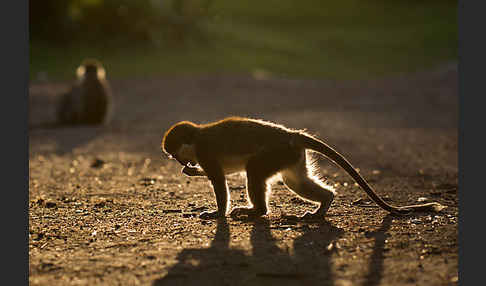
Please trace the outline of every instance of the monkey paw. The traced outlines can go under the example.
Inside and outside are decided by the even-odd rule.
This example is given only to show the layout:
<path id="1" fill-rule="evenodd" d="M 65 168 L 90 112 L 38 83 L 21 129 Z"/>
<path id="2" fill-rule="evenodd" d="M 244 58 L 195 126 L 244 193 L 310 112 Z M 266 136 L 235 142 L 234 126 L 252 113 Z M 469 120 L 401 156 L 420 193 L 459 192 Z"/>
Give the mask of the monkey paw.
<path id="1" fill-rule="evenodd" d="M 283 215 L 283 218 L 290 220 L 307 220 L 311 221 L 322 220 L 324 219 L 324 215 L 322 213 L 318 212 L 306 212 L 305 214 L 301 216 L 291 215 Z"/>
<path id="2" fill-rule="evenodd" d="M 260 211 L 258 209 L 250 208 L 236 208 L 231 211 L 230 216 L 233 217 L 245 216 L 252 217 L 259 217 L 263 215 L 265 215 L 266 212 Z"/>
<path id="3" fill-rule="evenodd" d="M 219 212 L 218 211 L 208 212 L 204 211 L 206 212 L 202 212 L 199 216 L 199 218 L 204 219 L 216 219 L 222 217 L 224 217 L 224 214 L 222 214 Z"/>
<path id="4" fill-rule="evenodd" d="M 303 220 L 322 220 L 324 219 L 324 215 L 320 212 L 316 212 L 318 211 L 314 212 L 307 212 L 299 218 L 301 218 Z"/>

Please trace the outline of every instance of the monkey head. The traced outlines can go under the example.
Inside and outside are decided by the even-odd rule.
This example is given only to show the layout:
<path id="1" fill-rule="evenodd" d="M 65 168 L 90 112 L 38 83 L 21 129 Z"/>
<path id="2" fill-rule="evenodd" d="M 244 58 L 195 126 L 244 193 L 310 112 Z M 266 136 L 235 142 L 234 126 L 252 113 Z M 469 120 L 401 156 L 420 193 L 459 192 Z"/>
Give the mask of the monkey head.
<path id="1" fill-rule="evenodd" d="M 88 78 L 105 79 L 106 73 L 106 72 L 101 62 L 95 59 L 85 59 L 79 67 L 77 68 L 76 73 L 78 78 Z"/>
<path id="2" fill-rule="evenodd" d="M 161 147 L 163 152 L 170 158 L 176 159 L 181 165 L 186 166 L 189 164 L 196 165 L 197 161 L 194 144 L 195 137 L 198 131 L 198 127 L 194 123 L 185 121 L 174 124 L 165 134 L 162 141 Z"/>

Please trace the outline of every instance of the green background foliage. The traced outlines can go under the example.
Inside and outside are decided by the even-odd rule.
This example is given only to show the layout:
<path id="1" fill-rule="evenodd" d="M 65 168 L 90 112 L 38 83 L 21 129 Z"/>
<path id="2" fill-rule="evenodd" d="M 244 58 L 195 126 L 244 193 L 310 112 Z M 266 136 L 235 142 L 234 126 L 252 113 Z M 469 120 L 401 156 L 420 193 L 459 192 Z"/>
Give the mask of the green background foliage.
<path id="1" fill-rule="evenodd" d="M 277 76 L 290 77 L 367 78 L 428 68 L 443 62 L 457 59 L 457 1 L 353 0 L 331 1 L 310 0 L 304 1 L 290 0 L 240 1 L 204 0 L 43 0 L 30 0 L 30 72 L 31 80 L 38 78 L 39 73 L 47 73 L 49 78 L 62 80 L 74 78 L 74 68 L 86 57 L 95 57 L 103 61 L 111 78 L 173 74 L 216 73 L 251 73 L 262 70 Z"/>

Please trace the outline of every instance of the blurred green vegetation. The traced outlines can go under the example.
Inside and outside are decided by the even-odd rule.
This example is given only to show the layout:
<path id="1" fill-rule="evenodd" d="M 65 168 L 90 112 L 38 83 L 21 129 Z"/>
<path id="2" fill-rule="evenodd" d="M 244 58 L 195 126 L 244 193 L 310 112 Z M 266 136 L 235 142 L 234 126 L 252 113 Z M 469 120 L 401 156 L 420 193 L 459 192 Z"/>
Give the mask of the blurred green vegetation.
<path id="1" fill-rule="evenodd" d="M 447 0 L 351 0 L 331 1 L 313 0 L 301 1 L 293 0 L 239 1 L 205 0 L 30 0 L 30 77 L 35 81 L 40 73 L 47 73 L 49 79 L 58 80 L 72 79 L 77 65 L 86 57 L 96 57 L 105 64 L 109 78 L 139 77 L 166 74 L 221 73 L 251 73 L 257 70 L 264 70 L 276 76 L 290 77 L 365 78 L 429 68 L 443 62 L 457 59 L 457 1 Z"/>

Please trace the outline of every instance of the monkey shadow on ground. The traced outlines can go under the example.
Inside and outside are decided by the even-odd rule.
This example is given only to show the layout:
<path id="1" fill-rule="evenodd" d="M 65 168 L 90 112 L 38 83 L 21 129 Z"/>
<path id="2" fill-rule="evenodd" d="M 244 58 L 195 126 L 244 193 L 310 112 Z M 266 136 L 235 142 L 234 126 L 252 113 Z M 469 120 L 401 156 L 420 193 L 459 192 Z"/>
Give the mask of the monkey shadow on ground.
<path id="1" fill-rule="evenodd" d="M 335 241 L 343 234 L 343 230 L 333 226 L 327 222 L 311 224 L 303 224 L 298 228 L 302 235 L 293 241 L 293 251 L 285 250 L 277 246 L 278 240 L 271 234 L 271 230 L 278 228 L 285 232 L 285 228 L 295 228 L 297 225 L 286 225 L 284 221 L 274 226 L 266 219 L 251 220 L 247 221 L 251 227 L 250 240 L 253 254 L 249 255 L 242 250 L 230 248 L 230 237 L 229 224 L 225 218 L 217 221 L 216 233 L 210 247 L 205 249 L 185 249 L 177 255 L 178 263 L 170 268 L 167 275 L 153 282 L 152 286 L 171 285 L 300 285 L 302 283 L 312 283 L 308 285 L 335 285 L 332 270 L 332 257 L 333 251 L 328 251 L 327 246 Z"/>
<path id="2" fill-rule="evenodd" d="M 366 235 L 366 236 L 375 238 L 374 245 L 369 264 L 369 268 L 368 273 L 365 278 L 365 283 L 364 281 L 363 286 L 372 286 L 379 285 L 381 281 L 383 274 L 383 270 L 385 246 L 385 241 L 389 235 L 387 233 L 391 226 L 393 220 L 396 216 L 388 214 L 384 219 L 379 229 Z"/>
<path id="3" fill-rule="evenodd" d="M 365 286 L 373 286 L 380 285 L 381 280 L 383 276 L 384 255 L 385 251 L 385 242 L 389 236 L 387 233 L 391 226 L 393 220 L 406 220 L 412 217 L 417 217 L 430 215 L 431 213 L 423 212 L 407 215 L 399 216 L 391 214 L 385 216 L 379 229 L 375 231 L 365 234 L 369 238 L 374 238 L 374 245 L 372 253 L 370 259 L 368 272 L 362 285 Z"/>
<path id="4" fill-rule="evenodd" d="M 332 257 L 336 248 L 329 250 L 328 246 L 336 242 L 344 233 L 342 229 L 334 226 L 329 222 L 302 224 L 298 227 L 302 235 L 293 240 L 293 249 L 292 253 L 277 246 L 278 241 L 271 233 L 271 229 L 286 227 L 296 228 L 296 225 L 288 226 L 285 221 L 280 221 L 278 225 L 274 226 L 266 219 L 251 220 L 247 221 L 252 227 L 250 238 L 253 253 L 249 255 L 242 250 L 230 248 L 230 237 L 229 224 L 225 218 L 217 221 L 217 230 L 210 247 L 205 249 L 185 249 L 179 253 L 177 257 L 178 263 L 170 268 L 167 275 L 154 281 L 152 286 L 173 285 L 306 285 L 335 285 Z M 375 239 L 372 253 L 369 259 L 368 273 L 363 274 L 364 282 L 360 285 L 367 286 L 380 285 L 383 276 L 385 244 L 392 221 L 397 216 L 387 215 L 378 230 L 366 234 L 367 237 Z"/>

